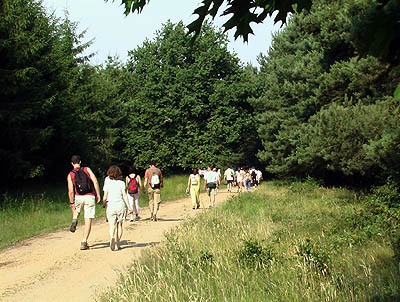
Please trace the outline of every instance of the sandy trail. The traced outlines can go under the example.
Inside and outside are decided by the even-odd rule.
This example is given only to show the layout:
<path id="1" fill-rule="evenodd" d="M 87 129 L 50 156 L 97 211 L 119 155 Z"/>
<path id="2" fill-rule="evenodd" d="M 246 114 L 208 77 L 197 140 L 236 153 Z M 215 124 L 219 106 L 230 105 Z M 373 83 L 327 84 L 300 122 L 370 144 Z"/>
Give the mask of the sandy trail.
<path id="1" fill-rule="evenodd" d="M 165 232 L 175 227 L 188 218 L 207 210 L 203 209 L 192 211 L 190 198 L 185 198 L 161 204 L 158 222 L 153 222 L 148 219 L 150 215 L 148 208 L 144 208 L 141 214 L 142 220 L 138 222 L 125 222 L 121 245 L 123 250 L 112 252 L 109 247 L 109 240 L 108 225 L 103 217 L 94 223 L 88 242 L 91 249 L 84 251 L 79 251 L 83 228 L 82 224 L 78 225 L 76 233 L 69 232 L 69 227 L 58 231 L 28 239 L 14 246 L 0 251 L 0 301 L 92 301 L 94 297 L 108 287 L 113 285 L 117 279 L 119 272 L 124 272 L 133 259 L 138 259 L 142 251 L 147 248 L 151 248 L 163 241 Z M 222 189 L 217 196 L 217 206 L 233 194 Z M 200 200 L 208 206 L 208 198 L 203 192 Z"/>

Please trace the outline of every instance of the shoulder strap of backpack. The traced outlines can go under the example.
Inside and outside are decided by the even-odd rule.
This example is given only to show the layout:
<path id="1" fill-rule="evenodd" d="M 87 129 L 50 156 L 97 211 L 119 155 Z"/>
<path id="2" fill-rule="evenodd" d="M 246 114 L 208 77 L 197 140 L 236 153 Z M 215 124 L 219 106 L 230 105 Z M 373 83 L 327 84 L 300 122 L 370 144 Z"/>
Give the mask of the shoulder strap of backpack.
<path id="1" fill-rule="evenodd" d="M 80 171 L 81 169 L 89 178 L 90 179 L 91 179 L 88 170 L 87 172 L 87 167 L 80 167 Z"/>

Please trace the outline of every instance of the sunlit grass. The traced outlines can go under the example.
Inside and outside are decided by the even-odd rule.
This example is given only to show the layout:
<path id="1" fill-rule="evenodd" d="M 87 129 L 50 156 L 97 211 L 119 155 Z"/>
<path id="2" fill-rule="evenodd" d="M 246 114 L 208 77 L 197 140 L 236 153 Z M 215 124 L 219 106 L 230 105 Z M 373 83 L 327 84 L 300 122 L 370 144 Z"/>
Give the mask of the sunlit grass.
<path id="1" fill-rule="evenodd" d="M 398 301 L 400 297 L 400 275 L 391 251 L 384 237 L 370 229 L 358 212 L 364 207 L 356 200 L 353 192 L 342 189 L 327 189 L 310 182 L 284 185 L 266 184 L 256 193 L 244 194 L 227 201 L 225 206 L 211 210 L 185 223 L 179 228 L 169 233 L 165 244 L 144 252 L 142 259 L 133 263 L 130 272 L 122 275 L 117 287 L 104 293 L 98 300 L 105 301 L 319 301 Z"/>

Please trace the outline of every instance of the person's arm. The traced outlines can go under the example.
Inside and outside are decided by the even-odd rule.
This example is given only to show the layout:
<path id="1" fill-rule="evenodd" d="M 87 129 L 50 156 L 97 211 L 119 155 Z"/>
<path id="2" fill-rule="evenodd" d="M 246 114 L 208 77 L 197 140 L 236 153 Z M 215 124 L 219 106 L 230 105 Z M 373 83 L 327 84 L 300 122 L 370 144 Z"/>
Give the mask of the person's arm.
<path id="1" fill-rule="evenodd" d="M 132 213 L 135 211 L 132 208 L 131 209 L 128 201 L 127 194 L 125 189 L 123 189 L 121 190 L 123 198 L 123 199 L 130 213 Z"/>
<path id="2" fill-rule="evenodd" d="M 109 191 L 105 190 L 103 196 L 103 207 L 104 209 L 107 205 L 108 192 Z"/>
<path id="3" fill-rule="evenodd" d="M 147 173 L 148 175 L 147 171 L 148 170 L 146 170 L 144 178 L 144 187 L 147 188 L 148 182 L 148 176 Z"/>
<path id="4" fill-rule="evenodd" d="M 188 180 L 186 192 L 187 190 L 188 192 L 191 184 L 191 175 L 189 175 Z"/>
<path id="5" fill-rule="evenodd" d="M 161 181 L 160 187 L 162 188 L 164 186 L 163 181 L 163 176 L 161 171 L 159 168 L 160 183 Z"/>
<path id="6" fill-rule="evenodd" d="M 73 213 L 73 216 L 77 216 L 77 213 L 74 202 L 74 187 L 71 176 L 69 173 L 67 177 L 68 189 L 68 193 L 69 201 L 72 213 Z"/>
<path id="7" fill-rule="evenodd" d="M 200 192 L 201 189 L 201 178 L 199 174 L 197 174 L 198 182 L 198 186 Z"/>
<path id="8" fill-rule="evenodd" d="M 90 168 L 87 168 L 88 174 L 89 172 L 90 177 L 93 182 L 95 188 L 97 203 L 101 202 L 100 201 L 100 194 L 99 185 L 96 177 Z"/>
<path id="9" fill-rule="evenodd" d="M 140 175 L 137 175 L 136 177 L 138 181 L 140 188 L 143 193 L 146 193 L 146 191 L 142 183 Z"/>

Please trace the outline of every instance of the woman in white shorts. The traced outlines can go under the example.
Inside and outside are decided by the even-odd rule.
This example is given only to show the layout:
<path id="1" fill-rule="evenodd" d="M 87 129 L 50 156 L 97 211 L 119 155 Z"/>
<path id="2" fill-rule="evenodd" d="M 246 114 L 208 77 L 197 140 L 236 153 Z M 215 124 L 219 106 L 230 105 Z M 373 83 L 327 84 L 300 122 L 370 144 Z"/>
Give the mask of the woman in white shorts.
<path id="1" fill-rule="evenodd" d="M 126 213 L 126 206 L 132 214 L 133 210 L 129 205 L 125 188 L 125 184 L 122 180 L 122 172 L 118 166 L 113 165 L 108 168 L 107 174 L 109 179 L 105 182 L 104 187 L 103 205 L 107 207 L 106 214 L 109 225 L 110 241 L 110 247 L 112 251 L 121 249 L 120 243 L 123 231 L 123 228 L 122 228 Z"/>

